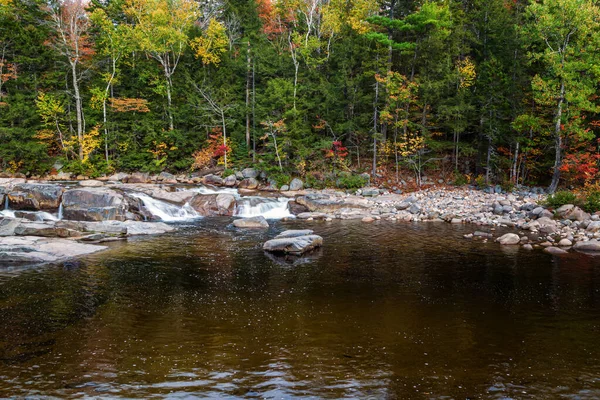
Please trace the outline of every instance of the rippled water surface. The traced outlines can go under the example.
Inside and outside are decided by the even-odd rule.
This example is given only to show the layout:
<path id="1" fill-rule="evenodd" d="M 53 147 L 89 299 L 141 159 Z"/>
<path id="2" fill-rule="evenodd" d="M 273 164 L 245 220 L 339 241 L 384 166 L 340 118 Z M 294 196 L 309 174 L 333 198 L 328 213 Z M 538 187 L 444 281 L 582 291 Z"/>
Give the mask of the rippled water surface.
<path id="1" fill-rule="evenodd" d="M 399 398 L 600 398 L 600 258 L 571 254 L 561 257 L 463 240 L 462 235 L 476 228 L 446 224 L 421 224 L 341 222 L 323 223 L 278 222 L 266 232 L 243 233 L 229 227 L 230 219 L 206 219 L 175 234 L 112 244 L 110 250 L 74 262 L 25 270 L 0 269 L 0 397 L 21 396 L 136 398 Z M 310 226 L 326 240 L 323 250 L 301 260 L 271 258 L 261 251 L 262 243 L 284 229 Z"/>

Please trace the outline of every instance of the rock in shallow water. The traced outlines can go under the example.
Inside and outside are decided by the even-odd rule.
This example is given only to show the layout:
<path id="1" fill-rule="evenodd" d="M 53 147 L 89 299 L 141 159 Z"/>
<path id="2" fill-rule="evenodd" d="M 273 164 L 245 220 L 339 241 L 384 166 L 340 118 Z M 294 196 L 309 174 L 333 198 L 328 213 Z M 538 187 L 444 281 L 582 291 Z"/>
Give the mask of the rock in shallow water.
<path id="1" fill-rule="evenodd" d="M 263 248 L 266 251 L 277 253 L 293 254 L 297 255 L 302 254 L 314 249 L 322 246 L 323 238 L 320 236 L 312 234 L 312 231 L 300 231 L 294 230 L 292 231 L 285 231 L 273 239 L 264 243 Z M 306 234 L 307 232 L 311 232 L 311 234 Z"/>
<path id="2" fill-rule="evenodd" d="M 569 253 L 565 250 L 557 247 L 552 246 L 544 248 L 544 252 L 545 252 L 556 255 L 566 254 Z"/>
<path id="3" fill-rule="evenodd" d="M 504 235 L 495 240 L 502 245 L 514 245 L 519 244 L 520 240 L 520 237 L 516 234 L 512 233 L 508 233 Z"/>
<path id="4" fill-rule="evenodd" d="M 267 221 L 263 216 L 257 216 L 255 217 L 239 219 L 233 221 L 233 225 L 238 228 L 251 228 L 255 229 L 257 228 L 261 229 L 270 227 Z"/>

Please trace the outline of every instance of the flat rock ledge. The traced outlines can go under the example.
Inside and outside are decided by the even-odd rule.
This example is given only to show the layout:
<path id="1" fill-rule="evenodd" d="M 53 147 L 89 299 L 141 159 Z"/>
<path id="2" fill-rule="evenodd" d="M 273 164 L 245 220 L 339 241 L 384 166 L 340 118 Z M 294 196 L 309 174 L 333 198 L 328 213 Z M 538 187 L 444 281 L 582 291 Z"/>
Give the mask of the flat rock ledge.
<path id="1" fill-rule="evenodd" d="M 323 237 L 316 235 L 314 235 L 312 230 L 288 230 L 283 232 L 274 238 L 264 243 L 263 248 L 266 251 L 274 253 L 280 253 L 296 255 L 300 255 L 322 246 L 323 242 Z"/>
<path id="2" fill-rule="evenodd" d="M 7 237 L 0 239 L 0 265 L 14 265 L 31 264 L 50 263 L 73 257 L 77 257 L 94 253 L 100 251 L 104 250 L 108 247 L 102 245 L 79 243 L 70 239 L 47 238 L 28 236 L 23 236 L 19 237 Z"/>

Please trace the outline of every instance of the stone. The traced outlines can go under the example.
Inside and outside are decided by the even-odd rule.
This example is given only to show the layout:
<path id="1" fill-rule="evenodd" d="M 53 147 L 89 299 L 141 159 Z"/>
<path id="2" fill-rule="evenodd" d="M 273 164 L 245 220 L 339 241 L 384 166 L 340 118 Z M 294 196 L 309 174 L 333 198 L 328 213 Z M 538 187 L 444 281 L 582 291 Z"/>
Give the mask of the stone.
<path id="1" fill-rule="evenodd" d="M 269 227 L 267 220 L 262 216 L 256 216 L 256 217 L 237 219 L 233 221 L 233 225 L 238 228 L 264 229 Z"/>
<path id="2" fill-rule="evenodd" d="M 168 184 L 173 184 L 177 183 L 177 179 L 175 175 L 163 171 L 158 175 L 157 180 L 157 181 Z"/>
<path id="3" fill-rule="evenodd" d="M 308 235 L 292 237 L 281 237 L 270 240 L 264 243 L 263 248 L 266 251 L 277 253 L 294 254 L 299 255 L 322 246 L 323 242 L 323 238 L 320 236 L 312 234 L 313 235 Z"/>
<path id="4" fill-rule="evenodd" d="M 65 233 L 61 234 L 61 230 L 56 228 L 53 223 L 27 223 L 23 222 L 16 227 L 14 232 L 16 236 L 29 236 L 52 237 L 62 237 L 69 236 Z"/>
<path id="5" fill-rule="evenodd" d="M 68 190 L 63 193 L 63 218 L 69 220 L 92 221 L 117 220 L 124 220 L 127 206 L 122 195 L 110 189 L 100 188 L 83 188 Z"/>
<path id="6" fill-rule="evenodd" d="M 150 178 L 148 173 L 145 173 L 137 172 L 132 174 L 126 179 L 127 184 L 128 183 L 148 183 L 150 182 Z"/>
<path id="7" fill-rule="evenodd" d="M 112 175 L 108 177 L 108 180 L 111 181 L 119 182 L 120 181 L 125 181 L 129 178 L 129 174 L 121 172 Z"/>
<path id="8" fill-rule="evenodd" d="M 40 264 L 41 263 L 56 262 L 60 260 L 72 257 L 77 257 L 105 250 L 106 246 L 79 243 L 72 240 L 64 239 L 25 236 L 19 237 L 4 238 L 0 240 L 0 263 L 7 265 Z"/>
<path id="9" fill-rule="evenodd" d="M 79 185 L 83 187 L 100 187 L 104 186 L 104 183 L 98 180 L 95 180 L 92 179 L 88 180 L 84 180 L 79 182 Z"/>
<path id="10" fill-rule="evenodd" d="M 367 199 L 355 197 L 351 198 L 333 198 L 324 194 L 316 193 L 303 196 L 297 196 L 295 202 L 304 206 L 311 212 L 321 212 L 326 213 L 335 212 L 341 209 L 346 208 L 369 209 L 369 204 Z"/>
<path id="11" fill-rule="evenodd" d="M 581 222 L 590 219 L 591 216 L 580 208 L 575 206 L 566 212 L 563 213 L 562 216 L 564 218 L 571 221 L 579 221 Z"/>
<path id="12" fill-rule="evenodd" d="M 203 182 L 206 184 L 219 186 L 223 185 L 223 179 L 220 177 L 216 175 L 212 174 L 209 174 L 205 176 L 204 175 Z"/>
<path id="13" fill-rule="evenodd" d="M 291 188 L 287 185 L 282 185 L 280 189 L 280 191 L 289 191 L 290 189 Z"/>
<path id="14" fill-rule="evenodd" d="M 221 193 L 219 194 L 210 194 L 206 195 L 200 194 L 195 195 L 189 202 L 190 206 L 202 216 L 232 216 L 235 208 L 235 198 L 232 194 Z"/>
<path id="15" fill-rule="evenodd" d="M 572 241 L 566 238 L 564 238 L 559 241 L 558 246 L 563 247 L 567 247 L 572 246 Z"/>
<path id="16" fill-rule="evenodd" d="M 557 209 L 556 212 L 556 213 L 559 217 L 564 218 L 565 215 L 575 207 L 573 204 L 565 204 Z"/>
<path id="17" fill-rule="evenodd" d="M 380 195 L 380 190 L 377 188 L 369 187 L 371 188 L 363 188 L 362 191 L 362 196 L 367 197 L 375 197 Z"/>
<path id="18" fill-rule="evenodd" d="M 57 210 L 60 204 L 62 195 L 65 189 L 60 186 L 52 184 L 35 184 L 26 183 L 13 186 L 11 191 L 7 194 L 10 208 L 17 210 Z"/>
<path id="19" fill-rule="evenodd" d="M 223 182 L 224 186 L 229 187 L 233 187 L 236 185 L 237 181 L 235 174 L 233 174 L 226 177 Z"/>
<path id="20" fill-rule="evenodd" d="M 253 168 L 246 168 L 241 171 L 241 177 L 245 179 L 249 178 L 256 179 L 259 175 L 259 171 Z"/>
<path id="21" fill-rule="evenodd" d="M 520 237 L 516 234 L 512 233 L 508 233 L 496 239 L 497 242 L 503 245 L 514 245 L 519 244 L 520 240 Z"/>
<path id="22" fill-rule="evenodd" d="M 521 247 L 525 250 L 529 250 L 529 251 L 533 250 L 533 246 L 530 244 L 525 244 Z"/>
<path id="23" fill-rule="evenodd" d="M 409 212 L 412 214 L 419 214 L 421 212 L 421 208 L 418 204 L 414 203 L 410 205 Z"/>
<path id="24" fill-rule="evenodd" d="M 20 225 L 21 221 L 20 219 L 8 218 L 3 218 L 0 222 L 0 237 L 12 236 L 15 235 L 15 229 Z"/>
<path id="25" fill-rule="evenodd" d="M 494 236 L 491 233 L 479 231 L 476 231 L 472 234 L 476 237 L 491 238 Z"/>
<path id="26" fill-rule="evenodd" d="M 297 178 L 294 178 L 290 183 L 289 187 L 291 191 L 298 191 L 303 189 L 304 188 L 304 184 L 303 181 Z"/>
<path id="27" fill-rule="evenodd" d="M 411 205 L 411 203 L 404 201 L 395 206 L 398 211 L 399 209 L 399 211 L 408 209 Z"/>
<path id="28" fill-rule="evenodd" d="M 277 239 L 286 238 L 290 238 L 304 236 L 311 235 L 315 232 L 314 231 L 309 229 L 305 229 L 301 230 L 286 230 L 282 232 L 275 237 Z"/>
<path id="29" fill-rule="evenodd" d="M 367 217 L 362 218 L 362 222 L 369 223 L 374 221 L 374 218 L 372 217 L 367 216 Z"/>
<path id="30" fill-rule="evenodd" d="M 588 241 L 581 241 L 576 243 L 573 247 L 574 250 L 585 252 L 600 252 L 600 241 L 599 241 L 595 239 L 592 239 Z"/>
<path id="31" fill-rule="evenodd" d="M 254 178 L 245 178 L 239 183 L 238 187 L 242 189 L 257 189 L 259 185 L 258 181 Z"/>
<path id="32" fill-rule="evenodd" d="M 452 223 L 450 224 L 462 224 L 463 222 L 464 221 L 460 218 L 452 218 L 450 222 Z"/>
<path id="33" fill-rule="evenodd" d="M 568 252 L 565 250 L 557 247 L 551 246 L 544 248 L 544 252 L 555 255 L 567 254 Z"/>
<path id="34" fill-rule="evenodd" d="M 589 223 L 585 229 L 586 229 L 586 231 L 594 233 L 600 231 L 600 221 L 593 221 Z"/>

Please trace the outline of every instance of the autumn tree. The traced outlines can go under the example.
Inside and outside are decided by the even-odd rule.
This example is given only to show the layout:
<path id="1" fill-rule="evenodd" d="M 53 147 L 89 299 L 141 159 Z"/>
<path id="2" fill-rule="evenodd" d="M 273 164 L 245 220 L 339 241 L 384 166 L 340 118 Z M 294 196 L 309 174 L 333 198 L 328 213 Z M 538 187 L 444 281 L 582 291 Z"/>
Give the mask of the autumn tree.
<path id="1" fill-rule="evenodd" d="M 66 60 L 70 68 L 71 82 L 75 104 L 75 110 L 77 126 L 76 131 L 78 143 L 78 155 L 81 162 L 84 158 L 84 145 L 85 123 L 84 112 L 80 85 L 82 78 L 82 64 L 88 60 L 94 51 L 89 35 L 90 21 L 85 8 L 87 4 L 82 0 L 66 0 L 61 2 L 53 2 L 49 7 L 50 22 L 54 35 L 51 39 L 51 44 Z"/>
<path id="2" fill-rule="evenodd" d="M 529 55 L 532 64 L 540 66 L 541 71 L 533 77 L 532 86 L 536 102 L 553 109 L 553 130 L 555 152 L 552 179 L 548 192 L 554 192 L 558 186 L 561 174 L 563 139 L 569 131 L 584 136 L 589 136 L 585 128 L 581 126 L 579 117 L 583 111 L 598 112 L 598 107 L 594 100 L 600 77 L 600 73 L 596 66 L 600 61 L 600 56 L 597 50 L 600 40 L 600 9 L 595 2 L 588 0 L 543 0 L 529 5 L 525 12 L 528 21 L 523 30 L 524 37 L 530 50 Z"/>
<path id="3" fill-rule="evenodd" d="M 165 81 L 164 92 L 167 98 L 167 114 L 169 129 L 174 130 L 174 120 L 172 107 L 173 85 L 173 76 L 179 65 L 183 54 L 190 44 L 189 31 L 200 16 L 200 11 L 198 2 L 191 0 L 126 0 L 125 13 L 133 20 L 134 25 L 131 31 L 132 39 L 142 51 L 159 63 L 163 71 Z"/>

